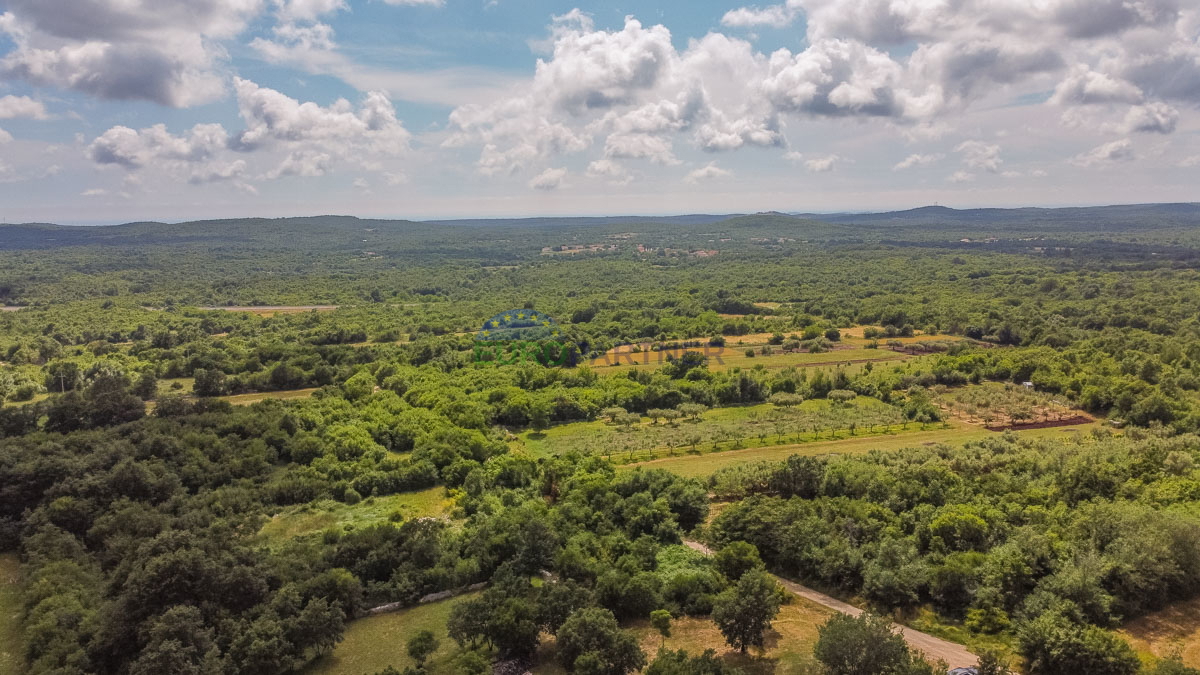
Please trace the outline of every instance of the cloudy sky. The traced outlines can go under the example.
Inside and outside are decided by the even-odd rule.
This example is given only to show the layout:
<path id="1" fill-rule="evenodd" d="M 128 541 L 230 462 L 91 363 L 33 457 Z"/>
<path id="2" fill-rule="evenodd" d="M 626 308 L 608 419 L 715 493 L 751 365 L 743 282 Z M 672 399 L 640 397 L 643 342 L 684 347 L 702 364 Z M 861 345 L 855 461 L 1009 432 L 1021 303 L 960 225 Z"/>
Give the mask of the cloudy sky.
<path id="1" fill-rule="evenodd" d="M 627 6 L 562 4 L 537 0 L 0 0 L 0 218 L 78 223 L 331 213 L 414 218 L 485 216 L 888 209 L 926 205 L 1049 205 L 1200 200 L 1200 4 L 1194 0 L 795 0 L 747 6 L 706 0 L 654 0 Z"/>

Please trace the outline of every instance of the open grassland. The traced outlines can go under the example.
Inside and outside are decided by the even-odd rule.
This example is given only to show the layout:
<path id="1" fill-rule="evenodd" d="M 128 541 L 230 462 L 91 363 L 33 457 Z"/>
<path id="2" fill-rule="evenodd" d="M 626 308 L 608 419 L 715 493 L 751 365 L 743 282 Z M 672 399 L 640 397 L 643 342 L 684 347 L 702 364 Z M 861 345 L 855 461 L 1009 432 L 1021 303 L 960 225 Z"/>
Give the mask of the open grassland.
<path id="1" fill-rule="evenodd" d="M 1200 667 L 1200 597 L 1191 600 L 1175 603 L 1163 609 L 1126 623 L 1118 632 L 1145 660 L 1169 657 L 1178 652 L 1185 664 L 1192 667 Z"/>
<path id="2" fill-rule="evenodd" d="M 893 435 L 846 438 L 805 443 L 758 447 L 707 454 L 670 457 L 628 465 L 664 469 L 685 477 L 705 477 L 722 468 L 748 462 L 765 461 L 781 461 L 792 455 L 816 456 L 829 455 L 860 455 L 876 450 L 888 451 L 933 444 L 961 445 L 967 442 L 986 438 L 997 433 L 952 420 L 947 428 L 933 428 L 911 432 Z M 1101 426 L 1098 422 L 1076 426 L 1026 430 L 1015 432 L 1023 437 L 1042 438 L 1062 437 L 1079 432 L 1085 433 Z"/>
<path id="3" fill-rule="evenodd" d="M 25 671 L 23 659 L 23 643 L 21 621 L 21 604 L 19 594 L 19 577 L 20 569 L 18 557 L 14 554 L 2 554 L 0 558 L 0 675 L 22 675 Z"/>
<path id="4" fill-rule="evenodd" d="M 427 661 L 425 671 L 428 675 L 453 675 L 457 672 L 453 660 L 458 647 L 447 635 L 446 622 L 454 605 L 478 595 L 468 594 L 446 600 L 418 606 L 397 612 L 362 618 L 348 624 L 343 640 L 333 651 L 318 658 L 302 671 L 306 675 L 369 675 L 393 666 L 399 671 L 414 663 L 406 652 L 406 643 L 420 631 L 430 630 L 439 641 L 439 648 Z"/>
<path id="5" fill-rule="evenodd" d="M 158 395 L 191 395 L 194 390 L 195 378 L 187 377 L 185 378 L 174 378 L 160 379 L 158 382 Z"/>
<path id="6" fill-rule="evenodd" d="M 379 497 L 372 497 L 354 505 L 329 500 L 288 508 L 276 514 L 264 525 L 258 534 L 270 545 L 278 544 L 292 538 L 313 534 L 332 528 L 359 528 L 401 518 L 405 520 L 443 515 L 453 503 L 443 487 L 435 487 L 423 491 Z"/>
<path id="7" fill-rule="evenodd" d="M 671 636 L 665 639 L 645 620 L 635 621 L 624 627 L 634 630 L 649 663 L 662 645 L 671 650 L 683 649 L 694 655 L 702 654 L 706 649 L 714 649 L 724 662 L 740 669 L 747 675 L 809 675 L 821 672 L 811 654 L 818 636 L 818 629 L 834 612 L 801 598 L 794 598 L 787 604 L 783 605 L 766 636 L 765 648 L 743 654 L 729 647 L 712 619 L 683 617 L 672 620 Z M 555 645 L 552 638 L 547 638 L 538 654 L 538 665 L 531 670 L 536 675 L 558 675 L 566 672 L 555 660 Z"/>
<path id="8" fill-rule="evenodd" d="M 626 462 L 688 452 L 703 453 L 756 445 L 791 443 L 850 436 L 852 427 L 855 434 L 879 434 L 906 430 L 900 410 L 873 398 L 859 397 L 846 405 L 823 399 L 808 400 L 795 407 L 783 408 L 770 404 L 716 408 L 705 411 L 698 419 L 686 418 L 673 423 L 642 418 L 640 423 L 624 426 L 601 420 L 560 425 L 542 432 L 532 431 L 521 434 L 518 443 L 534 456 L 549 456 L 569 452 L 604 455 L 615 461 Z"/>

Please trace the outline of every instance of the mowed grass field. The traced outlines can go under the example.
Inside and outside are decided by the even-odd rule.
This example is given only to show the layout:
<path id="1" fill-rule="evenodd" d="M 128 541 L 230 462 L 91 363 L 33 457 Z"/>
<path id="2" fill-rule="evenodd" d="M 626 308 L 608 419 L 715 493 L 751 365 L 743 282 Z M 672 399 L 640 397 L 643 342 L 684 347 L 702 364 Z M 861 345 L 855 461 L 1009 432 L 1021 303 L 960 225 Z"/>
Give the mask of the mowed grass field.
<path id="1" fill-rule="evenodd" d="M 288 539 L 318 533 L 330 528 L 363 527 L 389 521 L 398 516 L 406 520 L 423 517 L 444 515 L 453 502 L 445 493 L 445 488 L 440 486 L 421 491 L 366 499 L 354 505 L 328 500 L 288 508 L 274 515 L 260 530 L 259 535 L 269 545 L 281 544 Z"/>
<path id="2" fill-rule="evenodd" d="M 0 559 L 0 675 L 23 675 L 26 671 L 23 659 L 23 641 L 21 621 L 21 607 L 19 581 L 20 568 L 18 556 L 14 554 L 1 554 Z"/>
<path id="3" fill-rule="evenodd" d="M 700 655 L 707 649 L 714 649 L 724 662 L 739 669 L 747 675 L 814 675 L 820 671 L 812 655 L 812 651 L 818 637 L 818 629 L 834 612 L 801 598 L 793 597 L 792 601 L 782 607 L 766 636 L 764 650 L 751 650 L 744 655 L 728 646 L 715 624 L 708 618 L 675 618 L 671 625 L 671 637 L 665 638 L 665 648 L 673 650 L 683 649 L 693 655 Z M 663 637 L 645 619 L 622 626 L 635 632 L 649 663 L 664 643 Z M 538 665 L 531 670 L 534 675 L 559 675 L 567 672 L 556 662 L 554 638 L 546 638 L 538 655 Z"/>
<path id="4" fill-rule="evenodd" d="M 865 454 L 874 450 L 891 451 L 934 444 L 961 445 L 970 441 L 981 440 L 997 433 L 951 419 L 949 428 L 933 428 L 915 431 L 893 435 L 863 436 L 805 443 L 757 447 L 698 455 L 684 455 L 625 465 L 619 468 L 643 467 L 664 469 L 685 477 L 706 477 L 722 468 L 748 462 L 765 461 L 781 461 L 794 454 L 808 456 Z M 1017 431 L 1021 437 L 1046 438 L 1062 437 L 1078 432 L 1086 433 L 1101 423 L 1093 423 L 1084 425 Z"/>
<path id="5" fill-rule="evenodd" d="M 447 635 L 446 622 L 454 605 L 478 595 L 467 594 L 446 600 L 418 606 L 401 611 L 354 620 L 348 624 L 343 640 L 334 650 L 316 659 L 301 671 L 304 675 L 371 675 L 393 665 L 399 672 L 415 662 L 406 653 L 406 642 L 422 630 L 430 630 L 439 641 L 439 649 L 427 660 L 425 672 L 429 675 L 453 675 L 457 672 L 453 660 L 459 648 Z"/>

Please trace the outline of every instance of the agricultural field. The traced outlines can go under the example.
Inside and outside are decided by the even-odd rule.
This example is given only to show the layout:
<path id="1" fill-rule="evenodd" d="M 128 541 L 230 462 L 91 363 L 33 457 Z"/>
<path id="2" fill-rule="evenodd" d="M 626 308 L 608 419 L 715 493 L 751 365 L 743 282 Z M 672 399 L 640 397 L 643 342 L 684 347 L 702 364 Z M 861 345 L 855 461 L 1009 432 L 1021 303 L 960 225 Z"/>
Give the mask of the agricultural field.
<path id="1" fill-rule="evenodd" d="M 914 425 L 906 432 L 877 436 L 863 436 L 790 444 L 747 448 L 700 455 L 681 455 L 640 462 L 621 468 L 642 467 L 663 469 L 680 476 L 692 478 L 705 478 L 722 469 L 748 463 L 764 461 L 782 461 L 793 455 L 817 457 L 863 455 L 876 450 L 891 451 L 940 445 L 958 446 L 971 441 L 983 440 L 998 435 L 992 431 L 952 420 L 942 424 L 929 425 L 929 429 L 921 429 L 919 425 Z M 1102 427 L 1096 423 L 1078 426 L 1016 431 L 1022 438 L 1066 438 L 1078 433 L 1083 434 Z"/>
<path id="2" fill-rule="evenodd" d="M 727 347 L 717 347 L 656 351 L 610 353 L 587 362 L 598 373 L 608 375 L 622 373 L 632 369 L 654 370 L 667 364 L 669 355 L 677 357 L 686 351 L 698 351 L 706 355 L 711 370 L 719 371 L 737 368 L 752 368 L 760 366 L 771 370 L 790 367 L 805 368 L 820 366 L 847 366 L 865 363 L 877 363 L 903 360 L 904 356 L 889 350 L 858 348 L 836 349 L 831 351 L 815 353 L 801 352 L 785 352 L 774 346 L 769 354 L 760 354 L 761 344 L 758 348 L 736 345 Z M 747 354 L 749 349 L 754 355 Z"/>
<path id="3" fill-rule="evenodd" d="M 972 424 L 982 425 L 990 429 L 1023 428 L 1087 423 L 1092 419 L 1081 411 L 1071 407 L 1063 396 L 1039 392 L 1031 386 L 1009 383 L 983 383 L 948 389 L 941 387 L 935 388 L 938 405 L 948 414 Z"/>
<path id="4" fill-rule="evenodd" d="M 918 426 L 906 423 L 898 409 L 869 397 L 857 397 L 844 404 L 825 399 L 806 400 L 798 405 L 785 407 L 772 404 L 765 404 L 711 409 L 671 421 L 641 417 L 637 420 L 580 422 L 556 426 L 544 431 L 527 431 L 518 438 L 524 449 L 535 456 L 549 456 L 572 452 L 584 455 L 599 455 L 620 463 L 648 460 L 662 455 L 699 454 L 772 444 L 792 444 L 857 436 L 902 432 Z"/>

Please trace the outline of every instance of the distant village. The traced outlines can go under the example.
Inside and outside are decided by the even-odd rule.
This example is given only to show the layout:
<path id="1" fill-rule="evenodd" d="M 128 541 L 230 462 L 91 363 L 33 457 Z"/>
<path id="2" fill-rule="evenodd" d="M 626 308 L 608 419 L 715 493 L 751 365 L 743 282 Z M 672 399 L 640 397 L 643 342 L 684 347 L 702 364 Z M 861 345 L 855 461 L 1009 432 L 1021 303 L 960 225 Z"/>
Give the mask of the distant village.
<path id="1" fill-rule="evenodd" d="M 591 243 L 589 244 L 567 244 L 543 247 L 540 254 L 549 256 L 615 252 L 620 251 L 620 245 L 613 243 Z M 706 258 L 715 256 L 719 254 L 719 250 L 701 249 L 683 249 L 660 247 L 648 247 L 642 244 L 636 244 L 637 253 L 644 254 L 675 256 L 686 256 L 700 258 Z"/>

